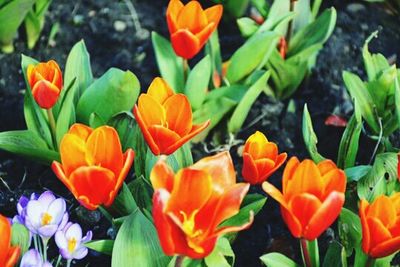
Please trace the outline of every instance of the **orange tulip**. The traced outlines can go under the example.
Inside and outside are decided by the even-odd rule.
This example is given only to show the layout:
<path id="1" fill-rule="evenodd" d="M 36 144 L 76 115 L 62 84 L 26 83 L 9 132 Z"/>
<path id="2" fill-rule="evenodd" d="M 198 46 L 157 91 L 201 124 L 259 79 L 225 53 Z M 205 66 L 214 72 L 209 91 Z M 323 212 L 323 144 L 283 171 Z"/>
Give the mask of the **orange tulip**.
<path id="1" fill-rule="evenodd" d="M 209 125 L 209 120 L 199 125 L 192 125 L 192 112 L 190 104 L 186 96 L 182 94 L 175 94 L 163 79 L 159 78 L 155 78 L 151 84 L 146 94 L 141 94 L 138 100 L 138 105 L 135 105 L 133 112 L 137 122 L 140 127 L 146 141 L 154 155 L 158 155 L 163 154 L 168 155 L 173 153 L 185 143 L 203 130 Z"/>
<path id="2" fill-rule="evenodd" d="M 283 164 L 287 157 L 287 153 L 282 153 L 278 155 L 278 149 L 276 144 L 268 141 L 264 134 L 258 131 L 257 131 L 248 138 L 245 144 L 243 154 L 243 162 L 242 175 L 245 181 L 251 184 L 260 184 L 263 182 L 279 168 Z"/>
<path id="3" fill-rule="evenodd" d="M 216 5 L 205 10 L 201 6 L 198 1 L 191 1 L 185 5 L 179 0 L 171 0 L 169 3 L 166 14 L 172 45 L 177 55 L 186 59 L 190 59 L 196 55 L 200 51 L 219 24 L 223 11 L 222 5 Z"/>
<path id="4" fill-rule="evenodd" d="M 368 255 L 373 258 L 379 258 L 388 256 L 400 250 L 400 193 L 396 193 L 390 197 L 382 195 L 378 197 L 370 204 L 364 199 L 361 200 L 359 210 L 359 214 L 362 226 L 362 250 Z"/>
<path id="5" fill-rule="evenodd" d="M 251 212 L 249 222 L 240 226 L 219 226 L 222 222 L 238 213 L 241 203 L 249 188 L 249 184 L 243 183 L 236 183 L 235 172 L 231 158 L 228 152 L 223 152 L 214 156 L 203 158 L 192 166 L 182 169 L 176 174 L 166 163 L 163 156 L 155 165 L 151 173 L 150 178 L 155 191 L 153 198 L 153 217 L 163 251 L 167 255 L 183 255 L 193 258 L 203 258 L 210 254 L 214 248 L 218 237 L 229 232 L 236 232 L 249 227 L 253 220 L 253 216 Z"/>
<path id="6" fill-rule="evenodd" d="M 102 126 L 94 130 L 91 128 L 81 124 L 74 124 L 63 138 L 60 145 L 61 163 L 54 161 L 52 165 L 52 169 L 58 177 L 66 186 L 80 203 L 87 208 L 91 210 L 95 209 L 100 205 L 110 206 L 113 202 L 129 171 L 134 159 L 134 151 L 129 149 L 123 154 L 118 134 L 114 128 L 106 126 Z"/>
<path id="7" fill-rule="evenodd" d="M 33 97 L 40 107 L 45 109 L 49 109 L 53 107 L 56 103 L 60 94 L 63 85 L 62 74 L 58 64 L 53 60 L 48 61 L 48 62 L 35 65 L 32 64 L 28 66 L 27 71 L 27 78 L 31 88 Z"/>
<path id="8" fill-rule="evenodd" d="M 11 247 L 11 228 L 9 220 L 5 217 L 0 214 L 0 266 L 5 267 L 13 267 L 17 262 L 19 258 L 20 254 L 20 248 L 18 247 Z"/>
<path id="9" fill-rule="evenodd" d="M 305 160 L 300 163 L 296 157 L 292 157 L 288 162 L 283 174 L 282 188 L 283 194 L 270 183 L 264 182 L 262 186 L 265 192 L 280 203 L 282 216 L 293 236 L 297 238 L 304 238 L 310 241 L 319 237 L 336 219 L 340 213 L 345 200 L 346 177 L 344 171 L 340 169 L 330 160 L 325 160 L 317 164 L 310 160 Z"/>

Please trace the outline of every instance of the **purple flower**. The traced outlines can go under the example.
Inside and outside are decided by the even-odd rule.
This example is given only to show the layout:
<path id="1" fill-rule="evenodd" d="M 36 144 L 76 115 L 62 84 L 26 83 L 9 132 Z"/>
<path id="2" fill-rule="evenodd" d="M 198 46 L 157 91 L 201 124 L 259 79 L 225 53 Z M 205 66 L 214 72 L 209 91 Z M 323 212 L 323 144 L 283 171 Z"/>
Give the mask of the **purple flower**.
<path id="1" fill-rule="evenodd" d="M 21 261 L 20 267 L 53 267 L 48 261 L 44 262 L 41 256 L 37 250 L 36 249 L 32 249 L 28 251 L 27 251 L 22 258 Z"/>
<path id="2" fill-rule="evenodd" d="M 26 211 L 25 224 L 28 229 L 34 234 L 39 234 L 43 238 L 49 238 L 53 236 L 57 230 L 64 228 L 68 220 L 68 214 L 66 211 L 66 204 L 64 198 L 56 198 L 51 191 L 47 191 L 41 194 L 37 200 L 30 200 L 26 207 Z"/>
<path id="3" fill-rule="evenodd" d="M 75 259 L 80 259 L 84 258 L 87 254 L 88 250 L 83 244 L 91 240 L 92 238 L 92 232 L 88 231 L 85 237 L 82 238 L 82 230 L 79 224 L 73 224 L 69 222 L 64 229 L 58 231 L 55 236 L 55 241 L 63 258 L 68 260 Z"/>
<path id="4" fill-rule="evenodd" d="M 25 225 L 26 212 L 26 208 L 30 200 L 37 200 L 37 197 L 35 193 L 32 193 L 30 199 L 24 196 L 21 196 L 18 202 L 17 207 L 18 215 L 15 215 L 12 220 L 13 223 L 17 223 Z"/>

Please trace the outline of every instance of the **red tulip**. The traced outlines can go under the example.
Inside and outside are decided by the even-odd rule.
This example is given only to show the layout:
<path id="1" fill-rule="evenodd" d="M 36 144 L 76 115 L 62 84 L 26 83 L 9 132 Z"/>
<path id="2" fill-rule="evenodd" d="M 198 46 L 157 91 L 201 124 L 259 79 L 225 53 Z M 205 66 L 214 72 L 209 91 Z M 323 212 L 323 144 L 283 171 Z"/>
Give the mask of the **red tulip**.
<path id="1" fill-rule="evenodd" d="M 17 262 L 19 258 L 20 254 L 20 248 L 18 247 L 11 247 L 11 228 L 9 220 L 5 217 L 0 214 L 0 266 L 5 267 L 13 267 Z"/>

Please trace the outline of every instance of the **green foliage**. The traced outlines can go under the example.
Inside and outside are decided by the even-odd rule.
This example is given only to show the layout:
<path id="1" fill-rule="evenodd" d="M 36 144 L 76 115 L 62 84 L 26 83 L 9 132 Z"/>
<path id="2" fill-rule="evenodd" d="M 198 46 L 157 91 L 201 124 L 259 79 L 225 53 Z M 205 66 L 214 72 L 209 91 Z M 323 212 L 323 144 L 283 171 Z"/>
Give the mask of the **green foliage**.
<path id="1" fill-rule="evenodd" d="M 312 123 L 311 117 L 308 111 L 307 104 L 305 104 L 303 114 L 302 130 L 303 136 L 304 141 L 307 149 L 312 159 L 317 163 L 325 159 L 325 158 L 318 153 L 317 145 L 318 141 L 318 139 L 314 131 Z"/>
<path id="2" fill-rule="evenodd" d="M 114 243 L 116 241 L 112 240 L 98 240 L 94 241 L 91 241 L 84 244 L 86 247 L 92 250 L 111 256 L 112 254 Z"/>
<path id="3" fill-rule="evenodd" d="M 29 230 L 23 225 L 18 223 L 14 223 L 12 226 L 11 231 L 11 245 L 13 246 L 17 246 L 21 249 L 20 250 L 22 256 L 25 252 L 27 252 L 30 246 L 31 239 Z"/>
<path id="4" fill-rule="evenodd" d="M 273 252 L 274 253 L 269 253 L 264 255 L 260 257 L 260 259 L 265 266 L 270 267 L 280 267 L 284 266 L 289 267 L 300 267 L 300 265 L 293 261 L 293 260 L 282 254 Z"/>
<path id="5" fill-rule="evenodd" d="M 31 10 L 27 14 L 25 18 L 25 26 L 27 37 L 28 48 L 33 49 L 40 36 L 42 30 L 44 26 L 45 16 L 52 1 L 53 0 L 36 0 L 36 1 Z"/>

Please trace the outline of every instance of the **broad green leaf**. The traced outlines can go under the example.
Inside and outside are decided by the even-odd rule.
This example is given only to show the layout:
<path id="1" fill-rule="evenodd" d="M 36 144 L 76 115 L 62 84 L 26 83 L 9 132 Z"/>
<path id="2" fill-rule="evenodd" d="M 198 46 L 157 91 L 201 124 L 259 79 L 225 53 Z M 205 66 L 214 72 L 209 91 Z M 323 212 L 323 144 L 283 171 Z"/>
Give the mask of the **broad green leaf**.
<path id="1" fill-rule="evenodd" d="M 318 163 L 323 160 L 326 159 L 318 153 L 317 146 L 318 140 L 313 128 L 312 120 L 307 107 L 307 104 L 305 104 L 303 114 L 302 128 L 303 138 L 307 149 L 310 155 L 314 162 Z"/>
<path id="2" fill-rule="evenodd" d="M 343 71 L 343 79 L 347 89 L 352 97 L 357 102 L 355 102 L 358 106 L 361 114 L 371 128 L 376 134 L 379 133 L 380 129 L 377 116 L 375 109 L 376 109 L 372 98 L 367 89 L 365 85 L 360 78 L 356 75 L 346 71 Z"/>
<path id="3" fill-rule="evenodd" d="M 224 3 L 224 9 L 235 18 L 242 16 L 245 12 L 249 4 L 250 0 L 229 0 Z"/>
<path id="4" fill-rule="evenodd" d="M 49 165 L 55 160 L 59 161 L 59 154 L 53 150 L 49 150 L 45 141 L 41 138 L 34 132 L 29 130 L 21 130 L 17 131 L 0 132 L 0 149 L 26 157 L 30 159 L 33 159 L 45 164 Z"/>
<path id="5" fill-rule="evenodd" d="M 291 259 L 284 255 L 279 253 L 273 252 L 274 253 L 269 253 L 264 255 L 260 257 L 260 259 L 264 265 L 265 265 L 268 267 L 284 267 L 282 266 L 289 267 L 300 267 L 300 265 L 295 262 Z"/>
<path id="6" fill-rule="evenodd" d="M 130 111 L 133 107 L 139 94 L 140 88 L 139 82 L 136 76 L 131 71 L 123 71 L 115 68 L 111 68 L 102 76 L 90 85 L 82 95 L 77 106 L 77 120 L 86 124 L 89 122 L 89 118 L 92 113 L 96 113 L 102 120 L 106 122 L 113 116 L 118 113 L 125 111 Z"/>
<path id="7" fill-rule="evenodd" d="M 218 30 L 215 30 L 214 32 L 209 39 L 205 47 L 206 55 L 209 55 L 210 57 L 212 68 L 211 76 L 217 73 L 220 75 L 222 71 L 222 60 L 220 44 L 219 39 Z M 211 84 L 215 87 L 217 85 Z"/>
<path id="8" fill-rule="evenodd" d="M 230 61 L 231 61 L 227 70 L 226 78 L 228 79 L 231 84 L 235 83 L 239 81 L 244 78 L 256 69 L 264 66 L 273 50 L 275 50 L 280 36 L 276 33 L 271 31 L 264 31 L 266 32 L 261 32 L 254 35 L 249 39 L 234 53 Z"/>
<path id="9" fill-rule="evenodd" d="M 198 63 L 196 65 L 190 72 L 187 79 L 185 87 L 184 93 L 188 98 L 194 111 L 199 108 L 200 108 L 202 104 L 206 97 L 211 76 L 211 63 L 210 56 L 207 55 Z"/>
<path id="10" fill-rule="evenodd" d="M 8 52 L 9 53 L 13 52 L 13 47 L 12 42 L 17 32 L 19 27 L 22 23 L 25 17 L 35 2 L 35 0 L 13 0 L 8 3 L 0 9 L 0 46 L 4 52 Z"/>
<path id="11" fill-rule="evenodd" d="M 17 246 L 19 247 L 21 251 L 21 255 L 28 251 L 29 247 L 30 247 L 31 239 L 29 230 L 23 225 L 18 223 L 13 223 L 11 230 L 11 245 L 13 246 Z"/>
<path id="12" fill-rule="evenodd" d="M 279 1 L 273 1 L 268 15 L 266 20 L 264 24 L 268 23 L 268 21 L 278 21 L 281 17 L 286 15 L 290 13 L 290 0 L 283 0 Z M 279 33 L 281 37 L 282 36 L 286 36 L 289 21 L 284 21 L 286 22 L 279 25 L 279 26 L 275 28 L 275 32 Z M 292 20 L 295 17 L 293 16 Z M 263 27 L 265 26 L 260 26 Z"/>
<path id="13" fill-rule="evenodd" d="M 106 125 L 106 121 L 102 118 L 96 113 L 94 112 L 90 114 L 89 119 L 89 126 L 94 129 L 100 127 L 104 125 Z"/>
<path id="14" fill-rule="evenodd" d="M 61 109 L 58 115 L 56 123 L 56 137 L 58 146 L 59 146 L 63 137 L 68 131 L 70 127 L 71 126 L 76 122 L 75 107 L 74 102 L 73 104 L 74 92 L 72 88 L 73 88 L 76 81 L 76 79 L 74 79 L 68 87 L 69 88 L 64 89 L 64 92 L 65 96 L 60 105 Z"/>
<path id="15" fill-rule="evenodd" d="M 204 260 L 206 265 L 209 267 L 229 267 L 234 266 L 235 259 L 235 255 L 228 240 L 229 239 L 223 238 L 225 237 L 220 237 L 218 240 L 216 245 L 214 249 L 211 254 L 207 256 Z"/>
<path id="16" fill-rule="evenodd" d="M 293 32 L 296 33 L 302 29 L 303 29 L 309 25 L 313 20 L 312 13 L 311 15 L 310 1 L 314 1 L 312 0 L 297 0 L 294 7 L 294 12 L 296 13 L 296 17 L 293 20 Z"/>
<path id="17" fill-rule="evenodd" d="M 136 178 L 131 182 L 128 185 L 129 189 L 131 192 L 138 206 L 141 210 L 146 209 L 150 210 L 152 207 L 152 199 L 153 189 L 151 183 L 147 179 L 146 180 L 142 174 L 141 176 Z"/>
<path id="18" fill-rule="evenodd" d="M 348 184 L 350 182 L 356 181 L 354 182 L 356 182 L 367 175 L 370 171 L 372 167 L 373 166 L 367 165 L 359 165 L 357 166 L 344 169 L 347 179 Z"/>
<path id="19" fill-rule="evenodd" d="M 400 84 L 399 77 L 397 77 L 397 79 L 395 81 L 395 87 L 394 85 L 395 91 L 395 112 L 397 120 L 397 125 L 400 125 Z M 399 70 L 398 73 L 400 73 Z"/>
<path id="20" fill-rule="evenodd" d="M 120 191 L 112 205 L 108 208 L 106 209 L 108 210 L 113 214 L 118 215 L 113 217 L 121 217 L 130 215 L 130 214 L 136 210 L 138 206 L 137 205 L 133 196 L 129 188 L 126 184 L 125 182 L 124 182 Z"/>
<path id="21" fill-rule="evenodd" d="M 291 12 L 287 11 L 274 17 L 269 15 L 263 24 L 258 28 L 258 32 L 264 31 L 268 31 L 273 30 L 279 33 L 282 31 L 279 30 L 283 26 L 287 25 L 287 23 L 295 18 L 296 14 L 295 12 Z"/>
<path id="22" fill-rule="evenodd" d="M 146 177 L 146 159 L 147 151 L 149 150 L 148 146 L 145 141 L 142 133 L 140 127 L 136 124 L 133 130 L 134 134 L 134 142 L 133 146 L 135 153 L 134 168 L 136 177 L 140 177 L 142 176 Z"/>
<path id="23" fill-rule="evenodd" d="M 258 97 L 261 93 L 266 88 L 268 80 L 270 76 L 270 72 L 265 72 L 247 91 L 246 93 L 240 101 L 233 113 L 228 123 L 228 132 L 236 134 L 240 130 L 252 106 Z"/>
<path id="24" fill-rule="evenodd" d="M 342 267 L 347 267 L 347 263 L 346 252 L 343 246 L 338 242 L 334 240 L 330 242 L 328 249 L 325 255 L 322 267 L 329 267 L 333 266 Z"/>
<path id="25" fill-rule="evenodd" d="M 268 15 L 268 10 L 269 12 L 270 7 L 269 3 L 266 2 L 268 1 L 260 0 L 251 0 L 252 5 L 253 5 L 262 16 L 265 17 Z"/>
<path id="26" fill-rule="evenodd" d="M 360 220 L 358 215 L 349 210 L 343 207 L 339 217 L 338 223 L 339 235 L 341 242 L 345 249 L 348 257 L 352 255 L 354 249 L 359 248 L 361 243 L 362 233 Z"/>
<path id="27" fill-rule="evenodd" d="M 167 266 L 170 259 L 164 255 L 160 245 L 155 227 L 143 214 L 140 210 L 136 210 L 124 221 L 117 235 L 114 245 L 112 256 L 112 267 L 141 266 L 152 267 Z"/>
<path id="28" fill-rule="evenodd" d="M 364 62 L 364 65 L 368 76 L 368 80 L 371 81 L 375 80 L 382 71 L 389 68 L 389 64 L 386 59 L 382 54 L 371 54 L 369 51 L 368 46 L 370 42 L 373 38 L 377 37 L 379 31 L 375 31 L 368 37 L 364 44 L 362 53 Z"/>
<path id="29" fill-rule="evenodd" d="M 217 90 L 213 90 L 208 93 L 206 97 L 206 101 L 216 100 L 221 98 L 224 97 L 228 98 L 233 101 L 237 103 L 239 103 L 247 91 L 249 87 L 244 85 L 230 85 L 232 86 L 227 86 L 218 88 Z"/>
<path id="30" fill-rule="evenodd" d="M 136 122 L 132 114 L 127 112 L 123 112 L 113 116 L 108 122 L 107 124 L 112 127 L 115 128 L 118 133 L 121 143 L 123 151 L 125 151 L 129 148 L 130 148 L 134 149 L 135 137 L 135 128 Z"/>
<path id="31" fill-rule="evenodd" d="M 260 25 L 255 22 L 254 20 L 247 17 L 245 17 L 237 19 L 237 24 L 242 36 L 246 38 L 254 34 L 259 29 Z"/>
<path id="32" fill-rule="evenodd" d="M 160 35 L 155 32 L 152 32 L 152 42 L 157 62 L 161 75 L 173 89 L 177 92 L 183 92 L 184 88 L 184 81 L 183 62 L 182 58 L 178 57 L 175 53 L 169 41 Z"/>
<path id="33" fill-rule="evenodd" d="M 114 243 L 116 241 L 112 240 L 94 240 L 96 241 L 91 241 L 83 244 L 85 246 L 90 249 L 104 254 L 107 255 L 111 256 L 112 254 Z"/>

